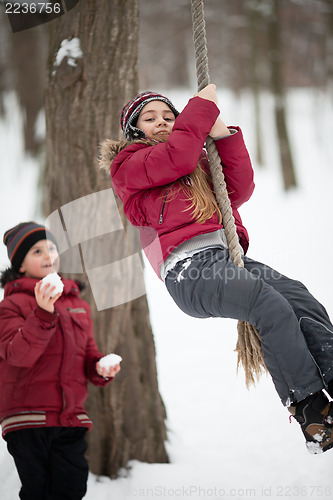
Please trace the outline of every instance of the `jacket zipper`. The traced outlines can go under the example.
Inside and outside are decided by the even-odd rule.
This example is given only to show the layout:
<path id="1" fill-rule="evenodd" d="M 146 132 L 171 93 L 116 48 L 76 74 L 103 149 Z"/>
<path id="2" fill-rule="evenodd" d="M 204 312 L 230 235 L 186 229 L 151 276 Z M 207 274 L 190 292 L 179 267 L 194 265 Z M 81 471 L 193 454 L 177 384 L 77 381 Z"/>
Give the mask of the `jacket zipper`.
<path id="1" fill-rule="evenodd" d="M 164 197 L 160 213 L 159 222 L 159 224 L 162 224 L 163 222 L 163 215 L 167 198 L 170 188 L 171 187 L 169 187 L 166 192 Z"/>

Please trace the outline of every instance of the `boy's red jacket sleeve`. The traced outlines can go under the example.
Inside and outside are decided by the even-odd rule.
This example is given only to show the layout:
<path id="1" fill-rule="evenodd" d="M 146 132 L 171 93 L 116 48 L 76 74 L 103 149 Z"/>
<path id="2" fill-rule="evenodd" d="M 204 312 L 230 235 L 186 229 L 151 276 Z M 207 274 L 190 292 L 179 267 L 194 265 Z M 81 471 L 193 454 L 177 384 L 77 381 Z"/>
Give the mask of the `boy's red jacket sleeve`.
<path id="1" fill-rule="evenodd" d="M 52 337 L 55 332 L 58 319 L 57 314 L 52 314 L 37 308 L 30 313 L 25 320 L 17 309 L 17 306 L 9 301 L 6 301 L 6 306 L 1 305 L 0 326 L 1 333 L 0 348 L 0 355 L 8 364 L 19 367 L 31 367 L 44 352 Z"/>
<path id="2" fill-rule="evenodd" d="M 85 366 L 85 370 L 87 378 L 93 385 L 100 386 L 104 386 L 108 384 L 114 377 L 105 378 L 101 377 L 97 372 L 96 368 L 96 364 L 104 355 L 98 349 L 95 341 L 93 335 L 93 324 L 90 312 L 90 307 L 86 303 L 86 307 L 89 312 L 88 316 L 89 320 L 89 326 L 87 330 L 88 339 L 86 347 Z"/>

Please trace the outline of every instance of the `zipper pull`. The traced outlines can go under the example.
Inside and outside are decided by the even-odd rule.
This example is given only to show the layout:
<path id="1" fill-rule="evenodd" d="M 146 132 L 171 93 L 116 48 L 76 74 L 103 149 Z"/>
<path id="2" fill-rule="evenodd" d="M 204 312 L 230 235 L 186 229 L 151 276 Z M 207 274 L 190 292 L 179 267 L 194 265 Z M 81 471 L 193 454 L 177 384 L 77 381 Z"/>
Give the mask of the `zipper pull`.
<path id="1" fill-rule="evenodd" d="M 163 215 L 166 202 L 168 194 L 170 190 L 170 186 L 166 191 L 163 202 L 160 214 L 159 220 L 159 224 L 162 224 L 163 220 Z"/>

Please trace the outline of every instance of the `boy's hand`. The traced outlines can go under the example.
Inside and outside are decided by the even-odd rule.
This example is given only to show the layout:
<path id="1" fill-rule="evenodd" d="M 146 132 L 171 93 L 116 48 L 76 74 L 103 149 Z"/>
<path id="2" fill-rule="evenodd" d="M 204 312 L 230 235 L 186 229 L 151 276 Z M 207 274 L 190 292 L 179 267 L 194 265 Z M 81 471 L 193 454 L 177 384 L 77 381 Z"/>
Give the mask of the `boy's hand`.
<path id="1" fill-rule="evenodd" d="M 40 280 L 36 285 L 34 290 L 37 303 L 39 307 L 51 313 L 54 313 L 54 303 L 58 300 L 62 293 L 61 292 L 57 294 L 51 298 L 51 295 L 55 288 L 55 286 L 50 286 L 50 284 L 45 285 L 41 291 L 41 288 L 43 284 Z"/>
<path id="2" fill-rule="evenodd" d="M 217 106 L 218 105 L 218 101 L 216 91 L 216 85 L 214 84 L 209 84 L 200 91 L 193 95 L 198 97 L 214 102 Z"/>
<path id="3" fill-rule="evenodd" d="M 120 364 L 108 367 L 109 368 L 104 367 L 100 367 L 100 365 L 98 361 L 96 364 L 96 368 L 97 372 L 101 377 L 106 378 L 110 378 L 115 377 L 115 376 L 120 370 Z"/>

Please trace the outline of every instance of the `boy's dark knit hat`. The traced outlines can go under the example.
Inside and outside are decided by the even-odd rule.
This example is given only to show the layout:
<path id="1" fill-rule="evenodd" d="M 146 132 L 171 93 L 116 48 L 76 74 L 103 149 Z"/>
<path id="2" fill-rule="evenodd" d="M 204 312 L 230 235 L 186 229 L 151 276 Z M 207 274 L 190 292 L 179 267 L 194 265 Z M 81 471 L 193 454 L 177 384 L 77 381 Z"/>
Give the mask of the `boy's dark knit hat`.
<path id="1" fill-rule="evenodd" d="M 150 91 L 146 91 L 139 94 L 127 103 L 122 109 L 120 122 L 125 138 L 129 140 L 144 138 L 146 137 L 144 132 L 135 126 L 140 113 L 144 106 L 150 102 L 158 100 L 163 102 L 167 104 L 174 114 L 176 118 L 179 114 L 179 113 L 170 100 L 164 96 L 158 93 Z"/>
<path id="2" fill-rule="evenodd" d="M 28 222 L 24 222 L 19 224 L 5 232 L 3 239 L 4 244 L 7 246 L 7 250 L 8 256 L 14 270 L 19 271 L 21 265 L 27 253 L 34 244 L 41 240 L 48 239 L 52 241 L 57 245 L 55 238 L 52 233 L 47 230 L 45 226 L 36 223 L 32 221 Z"/>

